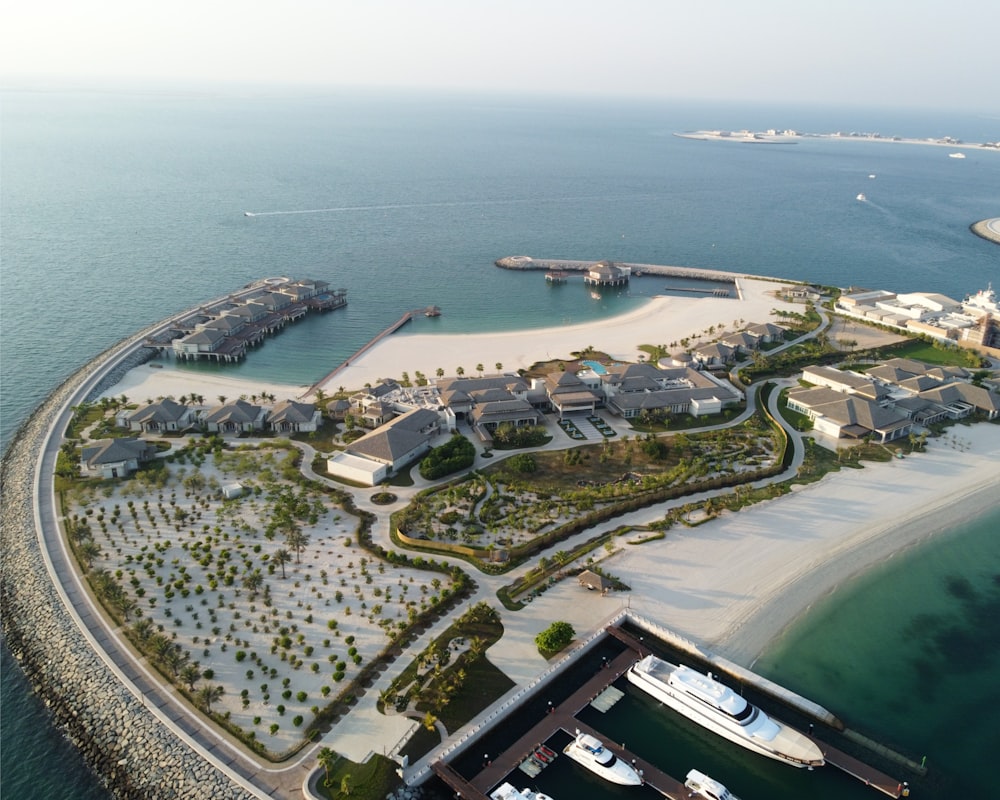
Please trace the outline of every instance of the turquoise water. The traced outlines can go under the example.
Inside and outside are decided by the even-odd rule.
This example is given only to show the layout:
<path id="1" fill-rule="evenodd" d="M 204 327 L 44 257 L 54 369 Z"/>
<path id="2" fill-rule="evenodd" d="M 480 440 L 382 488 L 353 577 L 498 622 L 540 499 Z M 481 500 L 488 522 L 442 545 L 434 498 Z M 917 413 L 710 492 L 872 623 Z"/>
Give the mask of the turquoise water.
<path id="1" fill-rule="evenodd" d="M 1000 703 L 1000 556 L 1000 508 L 910 552 L 904 552 L 868 574 L 840 588 L 799 622 L 756 664 L 756 670 L 834 710 L 850 725 L 885 743 L 895 743 L 918 760 L 927 757 L 933 796 L 971 796 L 991 785 L 992 762 L 997 744 L 996 711 Z"/>
<path id="2" fill-rule="evenodd" d="M 607 371 L 605 367 L 599 362 L 593 361 L 583 361 L 582 364 L 588 367 L 595 373 L 599 375 L 604 375 Z"/>
<path id="3" fill-rule="evenodd" d="M 795 277 L 819 282 L 936 291 L 958 297 L 1000 281 L 1000 249 L 969 234 L 967 225 L 1000 209 L 1000 157 L 979 152 L 957 161 L 940 148 L 817 140 L 790 147 L 749 147 L 679 140 L 671 132 L 700 128 L 787 127 L 816 131 L 856 129 L 911 136 L 955 136 L 976 142 L 997 139 L 995 118 L 861 110 L 346 92 L 283 93 L 203 90 L 194 93 L 4 92 L 0 213 L 2 244 L 0 438 L 5 445 L 15 427 L 74 367 L 138 328 L 267 275 L 309 276 L 349 289 L 348 309 L 308 319 L 268 342 L 232 371 L 250 379 L 310 384 L 408 309 L 436 303 L 444 316 L 417 320 L 399 335 L 475 332 L 584 322 L 623 312 L 668 289 L 663 278 L 635 278 L 627 290 L 592 294 L 577 281 L 549 288 L 541 274 L 520 274 L 494 268 L 495 258 L 512 255 L 686 265 Z M 77 798 L 101 796 L 85 780 L 6 660 L 3 669 L 2 794 L 6 797 L 64 795 L 67 781 Z M 839 713 L 914 752 L 929 750 L 932 764 L 947 761 L 925 732 L 945 725 L 953 752 L 974 751 L 982 731 L 953 724 L 948 705 L 930 704 L 921 726 L 883 711 L 895 696 L 892 681 L 857 682 L 825 701 Z M 1000 668 L 995 648 L 983 647 L 974 659 L 949 648 L 920 664 L 926 688 L 944 684 L 970 661 L 982 664 L 981 680 L 995 689 Z M 781 655 L 781 669 L 818 662 L 827 670 L 869 675 L 868 660 L 853 661 L 853 650 L 806 641 Z M 982 559 L 962 546 L 970 532 L 948 539 L 976 597 L 985 597 L 991 580 L 973 570 Z M 858 613 L 855 625 L 860 639 L 885 640 L 908 621 Z M 917 597 L 952 596 L 934 578 L 915 577 Z M 925 660 L 925 641 L 912 635 L 893 649 Z M 801 786 L 791 783 L 783 796 L 768 783 L 768 797 L 803 797 Z M 654 733 L 679 748 L 683 733 Z M 954 612 L 974 620 L 978 605 L 964 605 Z"/>

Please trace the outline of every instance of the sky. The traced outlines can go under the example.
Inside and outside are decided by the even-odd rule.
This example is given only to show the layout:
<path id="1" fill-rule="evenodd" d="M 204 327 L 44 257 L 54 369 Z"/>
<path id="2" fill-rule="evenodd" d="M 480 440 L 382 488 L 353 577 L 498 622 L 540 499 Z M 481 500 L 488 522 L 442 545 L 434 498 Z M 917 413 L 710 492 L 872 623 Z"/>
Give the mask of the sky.
<path id="1" fill-rule="evenodd" d="M 9 87 L 28 80 L 80 84 L 114 81 L 154 84 L 175 83 L 429 88 L 484 92 L 602 95 L 772 102 L 803 102 L 1000 112 L 1000 2 L 993 0 L 619 0 L 290 0 L 263 2 L 259 0 L 21 0 L 6 4 L 0 25 L 0 79 Z"/>

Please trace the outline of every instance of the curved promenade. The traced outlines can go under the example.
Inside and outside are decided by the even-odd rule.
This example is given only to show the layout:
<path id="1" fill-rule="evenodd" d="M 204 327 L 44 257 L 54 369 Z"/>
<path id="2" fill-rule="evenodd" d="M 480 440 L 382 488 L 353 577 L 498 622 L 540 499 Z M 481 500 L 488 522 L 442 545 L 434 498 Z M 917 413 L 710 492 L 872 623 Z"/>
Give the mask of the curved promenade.
<path id="1" fill-rule="evenodd" d="M 970 229 L 978 236 L 994 243 L 1000 244 L 1000 217 L 982 220 L 971 225 Z"/>

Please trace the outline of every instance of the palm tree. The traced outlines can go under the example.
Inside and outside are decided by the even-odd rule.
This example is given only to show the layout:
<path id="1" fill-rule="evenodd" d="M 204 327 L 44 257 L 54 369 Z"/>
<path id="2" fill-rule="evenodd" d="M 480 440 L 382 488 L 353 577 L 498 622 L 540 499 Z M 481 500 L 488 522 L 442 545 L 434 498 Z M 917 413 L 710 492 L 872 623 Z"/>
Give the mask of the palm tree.
<path id="1" fill-rule="evenodd" d="M 443 368 L 439 367 L 436 371 L 436 375 L 438 379 L 444 378 L 443 377 L 445 373 L 445 372 Z"/>
<path id="2" fill-rule="evenodd" d="M 155 630 L 155 626 L 152 620 L 148 618 L 144 618 L 139 620 L 132 626 L 132 630 L 137 639 L 141 642 L 147 642 Z"/>
<path id="3" fill-rule="evenodd" d="M 323 747 L 320 751 L 317 757 L 318 764 L 324 768 L 325 774 L 324 785 L 330 786 L 331 782 L 331 774 L 338 757 L 337 753 L 328 747 Z"/>
<path id="4" fill-rule="evenodd" d="M 115 604 L 122 614 L 125 622 L 128 622 L 130 615 L 138 609 L 138 603 L 133 599 L 123 592 L 122 594 L 115 598 Z"/>
<path id="5" fill-rule="evenodd" d="M 258 569 L 245 574 L 242 579 L 242 584 L 250 593 L 250 600 L 254 599 L 263 582 L 263 578 Z"/>
<path id="6" fill-rule="evenodd" d="M 187 663 L 180 672 L 179 678 L 187 685 L 189 691 L 194 691 L 194 685 L 201 677 L 201 670 L 197 663 Z"/>
<path id="7" fill-rule="evenodd" d="M 476 369 L 480 376 L 481 378 L 484 369 L 484 365 L 481 363 L 476 364 Z"/>
<path id="8" fill-rule="evenodd" d="M 309 542 L 309 536 L 301 530 L 300 526 L 292 520 L 292 525 L 286 525 L 285 542 L 296 554 L 296 563 L 300 563 L 301 552 L 306 547 Z"/>
<path id="9" fill-rule="evenodd" d="M 222 394 L 218 395 L 218 399 L 220 403 L 220 405 L 225 405 L 227 399 L 226 395 L 220 395 Z"/>
<path id="10" fill-rule="evenodd" d="M 495 363 L 495 367 L 498 373 L 502 372 L 503 366 L 502 362 L 499 362 L 499 361 Z"/>
<path id="11" fill-rule="evenodd" d="M 465 373 L 464 367 L 460 366 L 456 368 L 456 373 L 458 377 L 463 377 Z"/>
<path id="12" fill-rule="evenodd" d="M 78 552 L 81 558 L 84 562 L 88 570 L 92 564 L 94 559 L 100 556 L 102 551 L 100 546 L 92 540 L 88 540 L 79 546 Z"/>
<path id="13" fill-rule="evenodd" d="M 291 561 L 291 554 L 286 549 L 279 549 L 272 555 L 271 560 L 272 563 L 280 565 L 282 572 L 282 578 L 286 578 L 285 569 L 285 565 Z"/>
<path id="14" fill-rule="evenodd" d="M 197 697 L 198 702 L 204 706 L 206 712 L 210 712 L 212 703 L 218 701 L 224 693 L 224 688 L 220 685 L 205 684 L 198 692 Z"/>
<path id="15" fill-rule="evenodd" d="M 315 394 L 316 400 L 317 405 L 322 405 L 326 397 L 326 392 L 321 388 L 316 390 Z"/>

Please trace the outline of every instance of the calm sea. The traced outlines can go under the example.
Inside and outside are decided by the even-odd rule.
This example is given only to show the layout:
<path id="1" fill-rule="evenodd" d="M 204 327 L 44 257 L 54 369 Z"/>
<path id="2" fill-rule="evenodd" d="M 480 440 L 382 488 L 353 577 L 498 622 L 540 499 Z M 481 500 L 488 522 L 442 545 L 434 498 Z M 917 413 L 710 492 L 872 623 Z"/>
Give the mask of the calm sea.
<path id="1" fill-rule="evenodd" d="M 805 131 L 878 131 L 885 135 L 1000 140 L 998 115 L 941 115 L 892 111 L 384 93 L 247 91 L 104 92 L 8 91 L 3 94 L 0 212 L 2 244 L 0 435 L 5 444 L 18 424 L 75 365 L 150 322 L 269 274 L 320 278 L 349 289 L 348 309 L 305 321 L 267 343 L 234 371 L 247 378 L 309 384 L 404 311 L 429 304 L 442 306 L 443 317 L 419 320 L 405 332 L 473 332 L 580 322 L 619 313 L 664 288 L 656 278 L 639 280 L 626 292 L 594 299 L 578 285 L 548 288 L 539 276 L 498 270 L 492 261 L 504 255 L 621 260 L 730 269 L 825 282 L 941 292 L 956 297 L 1000 281 L 1000 249 L 969 234 L 970 222 L 1000 213 L 1000 154 L 970 152 L 965 160 L 949 159 L 947 149 L 871 142 L 813 140 L 789 147 L 690 142 L 671 133 L 700 128 L 794 128 Z M 761 662 L 856 724 L 943 764 L 973 750 L 974 726 L 954 724 L 946 684 L 970 660 L 966 648 L 944 644 L 928 659 L 920 636 L 902 636 L 888 661 L 884 649 L 833 647 L 824 624 L 820 641 L 792 636 L 782 641 L 780 663 Z M 34 703 L 5 653 L 3 667 L 3 795 L 25 797 L 72 791 L 77 798 L 100 797 Z M 937 547 L 954 554 L 969 590 L 913 569 L 906 583 L 920 600 L 969 591 L 976 600 L 951 611 L 957 620 L 976 620 L 1000 566 L 966 550 L 976 533 L 961 533 L 908 556 L 917 564 L 938 561 Z M 915 689 L 942 688 L 909 698 L 921 715 L 897 719 L 881 709 L 901 702 L 896 681 L 851 681 L 830 698 L 824 672 L 870 676 L 900 669 L 895 658 L 918 662 Z M 858 611 L 841 614 L 858 640 L 878 642 L 911 623 L 902 612 L 883 617 Z M 995 695 L 1000 667 L 993 628 L 991 645 L 975 653 Z M 762 790 L 769 797 L 802 797 L 793 784 L 782 794 L 780 774 Z M 974 763 L 964 769 L 968 786 L 985 779 Z M 948 742 L 927 742 L 930 730 Z"/>

